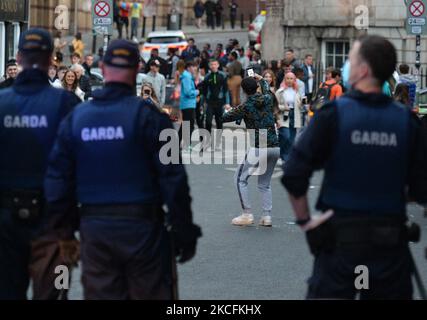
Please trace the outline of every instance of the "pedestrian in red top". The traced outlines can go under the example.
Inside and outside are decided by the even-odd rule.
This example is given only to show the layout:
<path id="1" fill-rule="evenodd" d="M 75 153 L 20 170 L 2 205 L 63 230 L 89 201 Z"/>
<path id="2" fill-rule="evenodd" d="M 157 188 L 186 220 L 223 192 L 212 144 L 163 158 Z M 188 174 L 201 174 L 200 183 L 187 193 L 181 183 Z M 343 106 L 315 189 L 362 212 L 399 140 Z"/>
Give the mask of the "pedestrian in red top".
<path id="1" fill-rule="evenodd" d="M 129 41 L 129 17 L 130 13 L 131 5 L 130 3 L 124 1 L 120 1 L 119 8 L 119 19 L 121 20 L 121 24 L 119 26 L 120 30 L 119 31 L 119 38 L 123 37 L 122 36 L 122 29 L 124 25 L 125 27 L 126 33 L 126 37 Z"/>

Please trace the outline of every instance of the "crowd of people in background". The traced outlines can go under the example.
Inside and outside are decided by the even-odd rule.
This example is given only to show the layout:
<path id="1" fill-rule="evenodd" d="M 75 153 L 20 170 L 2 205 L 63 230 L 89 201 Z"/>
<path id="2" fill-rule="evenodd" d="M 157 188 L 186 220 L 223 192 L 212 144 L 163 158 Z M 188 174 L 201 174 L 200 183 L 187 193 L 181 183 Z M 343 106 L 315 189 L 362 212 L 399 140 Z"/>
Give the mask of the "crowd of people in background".
<path id="1" fill-rule="evenodd" d="M 260 45 L 245 47 L 235 39 L 230 39 L 226 45 L 219 43 L 214 47 L 208 42 L 199 49 L 194 39 L 190 38 L 186 49 L 181 52 L 171 48 L 166 59 L 161 58 L 158 49 L 153 49 L 147 62 L 141 58 L 142 89 L 136 94 L 144 96 L 144 92 L 149 92 L 160 109 L 172 101 L 173 107 L 180 109 L 180 113 L 172 115 L 173 120 L 189 121 L 191 133 L 197 127 L 212 131 L 213 121 L 218 129 L 223 129 L 222 116 L 224 109 L 230 107 L 234 108 L 244 103 L 247 98 L 241 86 L 242 80 L 248 76 L 248 70 L 263 77 L 267 82 L 274 99 L 276 123 L 280 146 L 280 156 L 283 161 L 287 160 L 298 133 L 306 126 L 314 112 L 325 103 L 338 98 L 347 91 L 342 81 L 342 72 L 346 72 L 345 68 L 327 68 L 324 74 L 324 82 L 317 83 L 321 78 L 314 64 L 313 55 L 307 53 L 301 61 L 292 49 L 285 50 L 283 60 L 266 62 L 262 60 Z M 52 65 L 49 70 L 49 78 L 52 85 L 72 92 L 82 101 L 90 100 L 92 93 L 91 81 L 93 68 L 98 68 L 103 56 L 103 51 L 101 47 L 97 55 L 88 54 L 84 56 L 84 44 L 79 32 L 70 45 L 62 38 L 61 31 L 54 35 L 54 55 Z M 409 66 L 403 63 L 399 68 L 399 76 L 387 82 L 384 86 L 384 93 L 409 106 L 415 106 L 416 79 L 409 74 Z M 0 89 L 10 87 L 19 73 L 20 68 L 16 60 L 10 60 L 6 66 L 6 73 L 0 83 Z M 139 9 L 127 3 L 117 2 L 122 9 L 129 8 L 132 17 L 132 10 Z M 70 62 L 68 66 L 64 61 L 64 52 L 68 45 L 70 53 Z M 183 141 L 184 150 L 191 150 L 191 143 Z M 197 1 L 195 8 L 201 5 L 201 1 Z M 205 10 L 210 1 L 203 4 Z"/>

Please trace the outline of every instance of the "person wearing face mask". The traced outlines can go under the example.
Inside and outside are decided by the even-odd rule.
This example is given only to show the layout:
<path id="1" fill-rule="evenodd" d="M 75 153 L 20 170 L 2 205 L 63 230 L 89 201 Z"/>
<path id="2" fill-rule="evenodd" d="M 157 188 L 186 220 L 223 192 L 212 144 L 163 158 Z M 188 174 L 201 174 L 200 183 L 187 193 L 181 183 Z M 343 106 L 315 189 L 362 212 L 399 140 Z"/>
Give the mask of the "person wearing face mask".
<path id="1" fill-rule="evenodd" d="M 355 299 L 358 292 L 361 299 L 412 299 L 413 293 L 411 277 L 415 270 L 408 245 L 410 241 L 417 242 L 416 226 L 407 227 L 406 201 L 410 199 L 419 203 L 427 203 L 426 141 L 420 124 L 409 109 L 397 103 L 382 93 L 383 84 L 393 75 L 397 61 L 396 49 L 388 40 L 379 36 L 364 36 L 356 40 L 349 56 L 350 63 L 344 69 L 344 82 L 352 88 L 345 96 L 330 102 L 317 112 L 304 133 L 300 137 L 284 167 L 283 183 L 288 192 L 297 219 L 296 223 L 306 235 L 310 249 L 315 258 L 313 273 L 309 282 L 308 299 Z M 314 171 L 324 169 L 324 178 L 316 209 L 323 213 L 317 216 L 311 216 L 307 195 L 310 179 Z M 366 266 L 369 271 L 369 290 L 358 290 L 354 284 L 358 266 Z"/>

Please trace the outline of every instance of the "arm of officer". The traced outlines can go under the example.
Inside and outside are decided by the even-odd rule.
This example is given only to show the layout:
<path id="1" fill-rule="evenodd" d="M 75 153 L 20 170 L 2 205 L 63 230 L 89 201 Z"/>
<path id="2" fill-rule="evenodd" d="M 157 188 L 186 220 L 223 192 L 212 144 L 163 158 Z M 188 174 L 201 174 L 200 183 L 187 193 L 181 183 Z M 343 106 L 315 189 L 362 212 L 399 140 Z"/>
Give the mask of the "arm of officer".
<path id="1" fill-rule="evenodd" d="M 142 116 L 142 122 L 143 134 L 146 145 L 150 150 L 156 177 L 159 184 L 163 203 L 168 207 L 167 222 L 172 228 L 172 233 L 174 238 L 175 246 L 181 256 L 180 262 L 183 263 L 189 260 L 194 256 L 196 248 L 197 240 L 201 235 L 201 229 L 193 223 L 193 218 L 191 206 L 192 201 L 186 172 L 179 155 L 179 140 L 177 131 L 173 127 L 169 118 L 155 110 L 148 115 L 146 114 Z M 170 150 L 173 154 L 178 151 L 178 156 L 174 159 L 172 163 L 165 163 L 166 159 L 162 159 Z M 162 133 L 172 140 L 164 141 Z"/>
<path id="2" fill-rule="evenodd" d="M 410 131 L 411 136 L 409 153 L 408 172 L 408 195 L 409 199 L 417 202 L 423 205 L 427 205 L 427 133 L 427 129 L 417 117 L 416 115 L 412 115 Z"/>
<path id="3" fill-rule="evenodd" d="M 319 110 L 307 128 L 291 151 L 290 159 L 286 163 L 284 167 L 284 175 L 282 179 L 282 183 L 288 191 L 291 203 L 298 221 L 310 221 L 310 211 L 307 197 L 307 193 L 310 179 L 314 171 L 322 168 L 332 152 L 333 145 L 336 133 L 337 119 L 336 106 L 332 103 Z M 325 218 L 330 216 L 326 214 Z M 315 227 L 314 224 L 309 227 Z"/>
<path id="4" fill-rule="evenodd" d="M 46 232 L 52 234 L 56 234 L 61 240 L 72 239 L 74 234 L 78 227 L 77 202 L 75 192 L 75 165 L 71 141 L 71 122 L 72 114 L 69 114 L 61 123 L 57 138 L 49 157 L 47 171 L 44 185 L 45 191 L 45 195 L 48 205 L 48 209 L 46 223 Z"/>

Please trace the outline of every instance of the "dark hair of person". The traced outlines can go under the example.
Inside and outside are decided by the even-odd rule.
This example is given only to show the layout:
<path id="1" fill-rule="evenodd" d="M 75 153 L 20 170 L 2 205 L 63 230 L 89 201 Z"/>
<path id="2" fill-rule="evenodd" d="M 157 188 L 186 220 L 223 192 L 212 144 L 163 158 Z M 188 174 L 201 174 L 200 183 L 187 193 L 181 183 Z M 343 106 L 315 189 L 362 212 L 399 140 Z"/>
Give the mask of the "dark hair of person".
<path id="1" fill-rule="evenodd" d="M 188 61 L 187 63 L 186 61 L 185 68 L 186 69 L 187 69 L 191 67 L 195 67 L 197 66 L 195 62 L 193 61 Z"/>
<path id="2" fill-rule="evenodd" d="M 220 64 L 219 60 L 214 58 L 213 58 L 209 60 L 209 63 L 218 62 L 216 63 Z"/>
<path id="3" fill-rule="evenodd" d="M 246 77 L 248 78 L 244 78 L 241 84 L 241 86 L 243 90 L 248 96 L 253 95 L 257 92 L 258 87 L 258 83 L 257 82 L 254 78 L 250 77 Z"/>
<path id="4" fill-rule="evenodd" d="M 304 72 L 302 68 L 296 67 L 295 69 L 294 67 L 293 73 L 297 76 L 299 74 L 303 74 Z"/>
<path id="5" fill-rule="evenodd" d="M 82 35 L 79 31 L 75 36 L 76 39 L 78 40 L 82 40 Z"/>
<path id="6" fill-rule="evenodd" d="M 294 53 L 294 50 L 293 49 L 290 49 L 286 50 L 286 52 Z"/>
<path id="7" fill-rule="evenodd" d="M 57 70 L 58 72 L 61 71 L 67 70 L 69 69 L 65 66 L 59 66 Z"/>
<path id="8" fill-rule="evenodd" d="M 238 58 L 238 54 L 234 51 L 233 51 L 230 53 L 231 57 L 232 55 L 234 59 L 235 57 L 236 61 Z"/>
<path id="9" fill-rule="evenodd" d="M 305 59 L 310 58 L 308 57 L 313 57 L 313 55 L 311 54 L 306 54 Z"/>
<path id="10" fill-rule="evenodd" d="M 370 35 L 368 36 L 364 36 L 358 39 L 361 45 L 360 44 L 359 54 L 362 60 L 364 60 L 370 67 L 372 71 L 374 77 L 378 80 L 381 85 L 390 78 L 393 74 L 395 70 L 397 62 L 397 55 L 396 50 L 392 43 L 383 37 L 374 35 Z"/>
<path id="11" fill-rule="evenodd" d="M 396 87 L 394 95 L 394 99 L 399 102 L 405 105 L 409 105 L 410 101 L 409 90 L 407 85 L 403 84 L 398 84 Z"/>
<path id="12" fill-rule="evenodd" d="M 16 67 L 19 65 L 15 62 L 8 62 L 6 65 L 6 69 L 10 67 Z"/>
<path id="13" fill-rule="evenodd" d="M 72 57 L 76 57 L 80 59 L 81 59 L 81 57 L 79 53 L 75 52 L 70 56 Z"/>
<path id="14" fill-rule="evenodd" d="M 275 73 L 277 73 L 279 69 L 278 66 L 278 61 L 276 60 L 272 60 L 271 63 L 271 70 Z"/>
<path id="15" fill-rule="evenodd" d="M 331 74 L 332 78 L 336 78 L 338 76 L 342 77 L 341 76 L 341 70 L 339 69 L 336 69 L 332 70 Z"/>
<path id="16" fill-rule="evenodd" d="M 401 74 L 405 74 L 404 75 L 409 73 L 410 69 L 409 65 L 405 64 L 401 64 L 399 67 L 399 70 Z"/>

